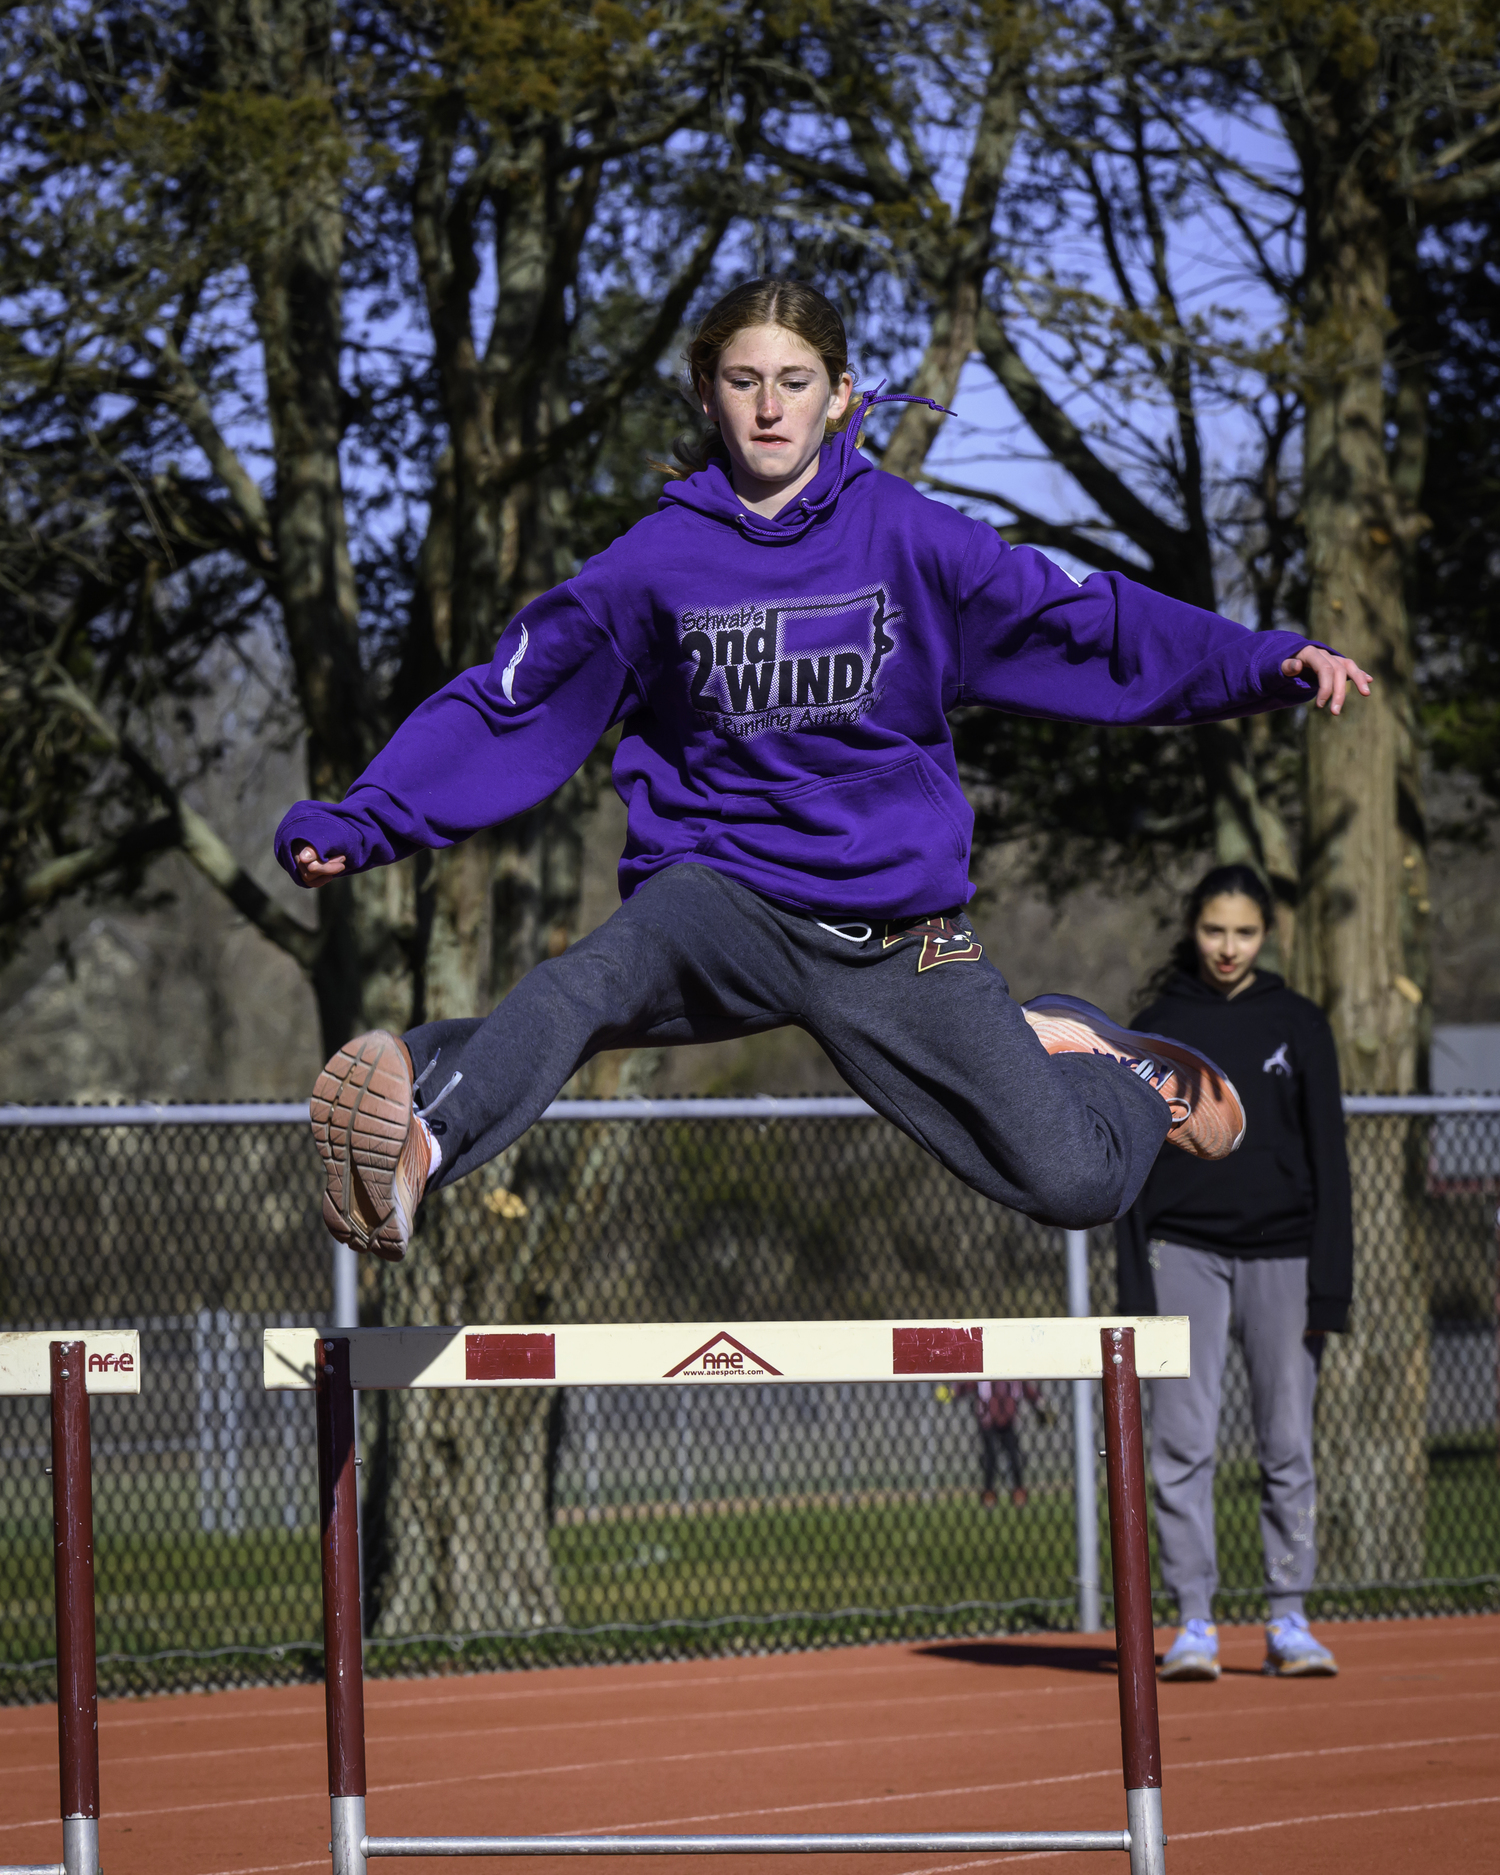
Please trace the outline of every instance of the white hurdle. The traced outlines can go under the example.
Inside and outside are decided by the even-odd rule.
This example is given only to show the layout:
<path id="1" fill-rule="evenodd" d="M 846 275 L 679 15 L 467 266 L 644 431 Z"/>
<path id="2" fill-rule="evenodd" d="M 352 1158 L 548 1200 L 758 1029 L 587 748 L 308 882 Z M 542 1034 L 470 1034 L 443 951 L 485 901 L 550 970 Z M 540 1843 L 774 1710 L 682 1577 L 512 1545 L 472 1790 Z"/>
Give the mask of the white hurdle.
<path id="1" fill-rule="evenodd" d="M 307 1327 L 264 1331 L 264 1375 L 266 1388 L 313 1390 L 317 1401 L 332 1875 L 365 1875 L 369 1858 L 421 1856 L 765 1855 L 831 1853 L 974 1854 L 1100 1849 L 1129 1855 L 1131 1875 L 1165 1875 L 1165 1850 L 1139 1378 L 1185 1377 L 1190 1370 L 1187 1317 L 583 1325 L 350 1330 L 328 1335 Z M 361 1605 L 355 1460 L 354 1391 L 413 1388 L 812 1383 L 966 1378 L 1102 1381 L 1118 1655 L 1126 1826 L 1118 1830 L 765 1835 L 380 1837 L 367 1833 Z"/>
<path id="2" fill-rule="evenodd" d="M 54 1577 L 57 1642 L 60 1804 L 64 1855 L 60 1863 L 0 1867 L 0 1875 L 99 1875 L 99 1783 L 90 1419 L 89 1394 L 138 1394 L 140 1390 L 139 1335 L 134 1331 L 57 1331 L 0 1333 L 0 1396 L 51 1396 Z"/>

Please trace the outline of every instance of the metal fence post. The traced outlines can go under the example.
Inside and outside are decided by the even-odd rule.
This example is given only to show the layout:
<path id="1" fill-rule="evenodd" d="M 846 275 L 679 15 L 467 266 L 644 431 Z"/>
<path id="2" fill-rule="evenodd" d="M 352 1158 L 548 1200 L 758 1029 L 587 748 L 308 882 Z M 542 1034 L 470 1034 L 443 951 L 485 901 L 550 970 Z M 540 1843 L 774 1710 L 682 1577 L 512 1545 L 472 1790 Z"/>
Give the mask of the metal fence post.
<path id="1" fill-rule="evenodd" d="M 1077 1378 L 1071 1382 L 1073 1419 L 1078 1602 L 1080 1631 L 1097 1633 L 1102 1627 L 1098 1556 L 1098 1526 L 1095 1441 L 1093 1415 L 1092 1381 Z M 1090 1316 L 1087 1231 L 1065 1232 L 1069 1315 L 1076 1318 Z"/>
<path id="2" fill-rule="evenodd" d="M 336 1330 L 359 1327 L 357 1294 L 358 1268 L 357 1254 L 351 1247 L 330 1237 L 329 1242 L 332 1255 L 330 1326 Z"/>

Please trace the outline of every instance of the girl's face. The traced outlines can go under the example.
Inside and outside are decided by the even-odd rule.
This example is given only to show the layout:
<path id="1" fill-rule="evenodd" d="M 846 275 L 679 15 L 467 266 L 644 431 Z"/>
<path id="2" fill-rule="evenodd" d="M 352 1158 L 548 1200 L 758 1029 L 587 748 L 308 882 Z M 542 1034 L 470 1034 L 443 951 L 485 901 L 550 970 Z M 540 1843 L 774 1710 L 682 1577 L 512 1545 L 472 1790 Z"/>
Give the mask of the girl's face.
<path id="1" fill-rule="evenodd" d="M 712 383 L 698 385 L 705 415 L 717 425 L 735 468 L 735 487 L 739 494 L 762 499 L 780 494 L 789 499 L 814 473 L 827 422 L 843 415 L 852 392 L 853 380 L 847 372 L 833 386 L 819 357 L 803 340 L 781 326 L 757 325 L 737 332 L 722 350 Z"/>
<path id="2" fill-rule="evenodd" d="M 1199 956 L 1201 977 L 1231 997 L 1249 982 L 1256 958 L 1268 933 L 1259 905 L 1246 894 L 1226 892 L 1205 902 L 1193 930 Z"/>

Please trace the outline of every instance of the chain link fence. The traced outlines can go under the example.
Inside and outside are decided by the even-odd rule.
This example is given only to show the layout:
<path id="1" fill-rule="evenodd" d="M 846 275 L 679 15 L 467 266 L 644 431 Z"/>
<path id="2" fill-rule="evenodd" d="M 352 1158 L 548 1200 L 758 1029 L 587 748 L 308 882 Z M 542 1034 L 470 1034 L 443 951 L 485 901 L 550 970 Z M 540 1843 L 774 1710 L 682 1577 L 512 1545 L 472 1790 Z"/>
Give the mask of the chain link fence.
<path id="1" fill-rule="evenodd" d="M 993 1508 L 981 1501 L 983 1442 L 972 1398 L 920 1384 L 365 1395 L 361 1402 L 364 1567 L 370 1670 L 393 1673 L 645 1657 L 1079 1625 L 1071 1389 L 1048 1383 L 1015 1422 L 1024 1505 L 1003 1452 Z M 311 1396 L 262 1392 L 258 1343 L 266 1325 L 330 1320 L 331 1255 L 319 1221 L 318 1162 L 295 1109 L 247 1107 L 119 1115 L 7 1110 L 0 1130 L 0 1330 L 131 1325 L 142 1332 L 142 1395 L 93 1401 L 100 1688 L 114 1693 L 311 1677 L 319 1670 L 317 1501 Z M 1056 1315 L 1068 1312 L 1063 1237 L 968 1192 L 893 1129 L 848 1102 L 563 1104 L 499 1160 L 426 1207 L 407 1264 L 360 1266 L 358 1317 L 370 1324 Z M 1313 1617 L 1500 1608 L 1495 1208 L 1500 1186 L 1500 1099 L 1467 1102 L 1349 1102 L 1358 1235 L 1354 1332 L 1329 1345 L 1319 1398 L 1320 1572 Z M 54 1696 L 46 1402 L 0 1399 L 0 1701 Z M 1222 1619 L 1261 1615 L 1257 1472 L 1243 1362 L 1230 1352 L 1217 1479 Z M 1115 1305 L 1112 1232 L 1088 1240 L 1090 1307 L 1107 1314 Z M 1107 1544 L 1096 1565 L 1110 1617 Z"/>

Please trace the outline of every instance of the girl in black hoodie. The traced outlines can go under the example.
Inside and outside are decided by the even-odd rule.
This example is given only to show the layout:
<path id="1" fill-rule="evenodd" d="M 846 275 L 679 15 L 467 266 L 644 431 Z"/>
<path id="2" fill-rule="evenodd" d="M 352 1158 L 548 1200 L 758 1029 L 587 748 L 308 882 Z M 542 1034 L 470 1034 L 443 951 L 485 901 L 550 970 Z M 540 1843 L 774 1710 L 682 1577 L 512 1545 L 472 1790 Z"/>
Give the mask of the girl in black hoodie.
<path id="1" fill-rule="evenodd" d="M 1247 866 L 1211 870 L 1188 899 L 1185 934 L 1133 1027 L 1187 1042 L 1209 1055 L 1234 1082 L 1246 1113 L 1246 1143 L 1230 1158 L 1212 1164 L 1177 1154 L 1160 1156 L 1136 1204 L 1117 1225 L 1121 1312 L 1189 1315 L 1192 1378 L 1154 1383 L 1152 1442 L 1163 1580 L 1178 1600 L 1182 1627 L 1163 1663 L 1163 1678 L 1217 1679 L 1220 1671 L 1211 1604 L 1217 1583 L 1212 1486 L 1222 1378 L 1230 1333 L 1241 1341 L 1249 1373 L 1261 1482 L 1261 1525 L 1270 1613 L 1265 1671 L 1283 1675 L 1332 1674 L 1337 1664 L 1308 1629 L 1302 1604 L 1314 1571 L 1316 1502 L 1312 1463 L 1312 1406 L 1324 1334 L 1346 1328 L 1352 1285 L 1351 1205 L 1337 1057 L 1322 1011 L 1255 963 L 1272 919 L 1272 902 L 1263 881 Z"/>

